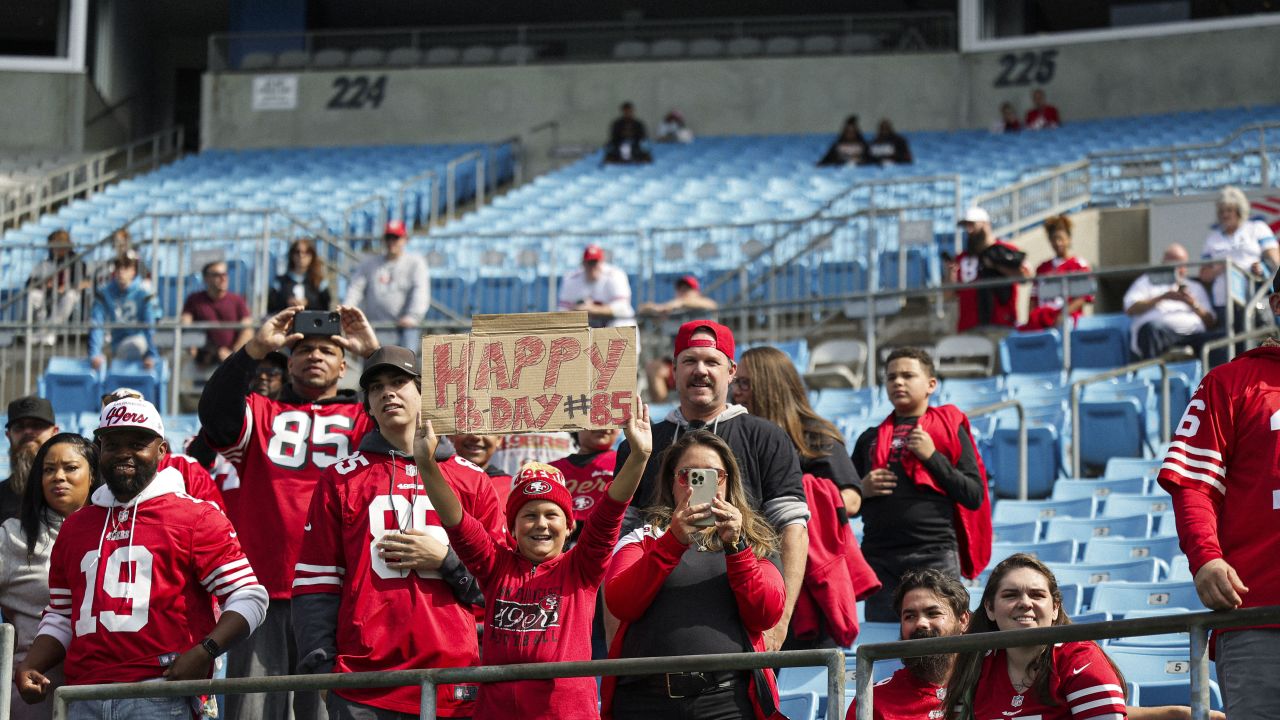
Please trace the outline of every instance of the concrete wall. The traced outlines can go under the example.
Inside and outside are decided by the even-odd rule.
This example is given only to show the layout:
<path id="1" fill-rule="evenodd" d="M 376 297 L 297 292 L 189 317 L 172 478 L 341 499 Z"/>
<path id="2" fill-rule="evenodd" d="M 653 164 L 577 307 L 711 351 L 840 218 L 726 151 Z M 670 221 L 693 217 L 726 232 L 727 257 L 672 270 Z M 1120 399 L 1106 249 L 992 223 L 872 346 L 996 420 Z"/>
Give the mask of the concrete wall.
<path id="1" fill-rule="evenodd" d="M 86 80 L 84 75 L 69 73 L 0 72 L 0 122 L 0 152 L 37 149 L 58 152 L 79 151 L 82 147 Z"/>
<path id="2" fill-rule="evenodd" d="M 1029 104 L 1030 85 L 996 87 L 1004 67 L 1024 52 L 1032 52 L 1039 68 L 1043 50 L 1054 52 L 1052 77 L 1042 83 L 1066 120 L 1280 102 L 1280 86 L 1270 74 L 1280 62 L 1280 26 L 1254 29 L 1062 46 L 1015 53 L 936 54 L 692 61 L 299 73 L 297 109 L 254 112 L 251 103 L 254 73 L 223 73 L 206 77 L 205 144 L 216 147 L 236 147 L 490 140 L 514 133 L 546 120 L 560 120 L 563 141 L 598 143 L 620 100 L 633 99 L 642 117 L 653 124 L 670 107 L 681 108 L 694 130 L 703 134 L 834 132 L 845 114 L 860 113 L 867 128 L 879 117 L 889 117 L 903 130 L 989 127 L 1006 99 L 1023 111 Z M 325 107 L 335 94 L 335 78 L 355 75 L 388 77 L 381 107 L 337 110 Z"/>

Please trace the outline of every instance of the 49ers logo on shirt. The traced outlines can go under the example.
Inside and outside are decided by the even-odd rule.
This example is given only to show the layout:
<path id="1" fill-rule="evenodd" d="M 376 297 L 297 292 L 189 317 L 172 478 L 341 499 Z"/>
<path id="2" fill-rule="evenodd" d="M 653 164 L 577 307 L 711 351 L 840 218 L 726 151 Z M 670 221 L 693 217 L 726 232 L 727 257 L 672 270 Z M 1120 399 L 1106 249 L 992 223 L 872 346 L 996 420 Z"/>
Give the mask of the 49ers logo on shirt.
<path id="1" fill-rule="evenodd" d="M 515 632 L 541 632 L 551 628 L 559 627 L 559 614 L 560 596 L 555 594 L 549 594 L 535 603 L 518 603 L 499 599 L 495 601 L 495 609 L 493 619 L 494 629 Z"/>

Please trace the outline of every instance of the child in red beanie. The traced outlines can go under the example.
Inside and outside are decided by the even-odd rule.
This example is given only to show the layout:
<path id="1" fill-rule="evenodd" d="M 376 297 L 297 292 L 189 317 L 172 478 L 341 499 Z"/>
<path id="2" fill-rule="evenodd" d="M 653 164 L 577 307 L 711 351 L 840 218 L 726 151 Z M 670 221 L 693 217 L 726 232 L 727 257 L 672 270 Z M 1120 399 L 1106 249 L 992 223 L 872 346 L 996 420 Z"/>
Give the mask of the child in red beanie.
<path id="1" fill-rule="evenodd" d="M 481 654 L 486 665 L 591 660 L 591 628 L 596 596 L 618 537 L 622 519 L 653 449 L 648 409 L 636 395 L 624 433 L 633 451 L 588 519 L 576 546 L 567 552 L 562 549 L 573 528 L 573 499 L 558 468 L 536 463 L 527 464 L 516 477 L 506 503 L 506 520 L 514 540 L 514 549 L 494 539 L 480 522 L 465 512 L 434 460 L 437 438 L 429 423 L 419 428 L 413 453 L 430 499 L 460 559 L 475 576 L 488 601 Z M 483 686 L 474 713 L 475 720 L 512 717 L 517 711 L 523 719 L 598 720 L 597 689 L 594 677 L 490 683 Z"/>

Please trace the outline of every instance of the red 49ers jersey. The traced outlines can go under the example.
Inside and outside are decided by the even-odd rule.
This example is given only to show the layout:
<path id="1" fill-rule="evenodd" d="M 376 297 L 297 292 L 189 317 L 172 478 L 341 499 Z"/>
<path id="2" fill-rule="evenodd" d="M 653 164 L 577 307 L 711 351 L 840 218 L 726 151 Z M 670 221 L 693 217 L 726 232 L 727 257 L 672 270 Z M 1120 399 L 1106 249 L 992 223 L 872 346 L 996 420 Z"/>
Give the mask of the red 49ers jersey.
<path id="1" fill-rule="evenodd" d="M 244 549 L 272 599 L 288 599 L 291 595 L 294 568 L 299 553 L 311 495 L 322 471 L 352 453 L 374 424 L 358 402 L 336 398 L 314 403 L 284 403 L 256 394 L 247 395 L 245 419 L 237 444 L 229 448 L 217 448 L 235 468 L 240 480 L 235 514 Z"/>
<path id="2" fill-rule="evenodd" d="M 1262 347 L 1250 351 L 1208 373 L 1197 388 L 1175 432 L 1157 479 L 1170 491 L 1181 488 L 1210 494 L 1217 509 L 1217 533 L 1224 559 L 1236 570 L 1249 592 L 1243 595 L 1243 607 L 1280 604 L 1280 565 L 1275 562 L 1275 527 L 1280 518 L 1280 347 Z M 1181 538 L 1183 548 L 1196 545 L 1196 538 Z"/>
<path id="3" fill-rule="evenodd" d="M 606 491 L 613 479 L 617 453 L 613 450 L 607 450 L 590 457 L 585 464 L 577 464 L 571 461 L 582 456 L 571 456 L 554 461 L 549 464 L 560 470 L 564 477 L 566 486 L 573 498 L 575 522 L 585 522 Z"/>
<path id="4" fill-rule="evenodd" d="M 873 694 L 873 720 L 940 720 L 943 716 L 942 704 L 946 694 L 945 687 L 922 681 L 908 669 L 902 667 L 889 678 L 875 684 Z M 846 720 L 855 720 L 857 707 L 856 702 L 847 709 Z"/>
<path id="5" fill-rule="evenodd" d="M 386 533 L 409 527 L 421 529 L 446 545 L 450 542 L 429 500 L 411 458 L 361 451 L 325 470 L 313 494 L 293 584 L 293 594 L 330 593 L 341 595 L 336 637 L 337 645 L 336 672 L 359 672 L 476 665 L 479 658 L 475 618 L 470 609 L 459 602 L 438 572 L 391 569 L 378 554 L 375 544 Z M 504 526 L 494 492 L 485 472 L 467 460 L 455 456 L 439 465 L 466 511 L 496 535 Z M 355 702 L 415 716 L 419 708 L 419 688 L 340 689 L 333 692 Z M 439 712 L 443 717 L 470 716 L 477 687 L 444 685 L 438 689 Z"/>
<path id="6" fill-rule="evenodd" d="M 170 452 L 161 458 L 157 470 L 172 467 L 182 474 L 187 494 L 202 500 L 215 503 L 225 513 L 226 507 L 222 493 L 214 482 L 209 472 L 202 467 L 193 457 L 180 453 Z"/>
<path id="7" fill-rule="evenodd" d="M 974 696 L 973 720 L 1123 720 L 1127 715 L 1123 685 L 1103 651 L 1094 642 L 1072 642 L 1054 646 L 1049 682 L 1049 692 L 1056 704 L 1045 705 L 1034 688 L 1022 693 L 1016 692 L 1010 680 L 1006 653 L 1004 649 L 987 652 Z"/>
<path id="8" fill-rule="evenodd" d="M 214 628 L 213 597 L 223 602 L 234 590 L 259 584 L 229 521 L 216 506 L 182 493 L 182 479 L 173 468 L 160 471 L 135 507 L 87 505 L 65 520 L 52 551 L 49 571 L 50 603 L 45 612 L 70 618 L 72 632 L 64 665 L 68 684 L 134 682 L 159 678 L 168 664 L 198 643 Z M 95 495 L 95 500 L 111 497 L 105 485 Z"/>

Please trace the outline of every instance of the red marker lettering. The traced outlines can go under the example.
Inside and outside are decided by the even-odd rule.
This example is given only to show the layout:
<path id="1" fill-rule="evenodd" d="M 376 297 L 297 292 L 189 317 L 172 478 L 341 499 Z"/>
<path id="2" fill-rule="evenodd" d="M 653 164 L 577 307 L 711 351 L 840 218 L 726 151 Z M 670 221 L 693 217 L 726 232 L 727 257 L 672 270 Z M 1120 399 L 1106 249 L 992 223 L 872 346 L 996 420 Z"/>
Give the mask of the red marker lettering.
<path id="1" fill-rule="evenodd" d="M 495 385 L 498 390 L 510 390 L 512 386 L 501 342 L 494 341 L 486 343 L 475 373 L 473 389 L 477 391 L 488 389 L 490 377 L 495 375 Z"/>
<path id="2" fill-rule="evenodd" d="M 542 406 L 542 411 L 537 420 L 537 427 L 540 429 L 546 427 L 555 411 L 560 406 L 560 402 L 564 397 L 560 394 L 552 394 L 549 398 L 546 394 L 536 397 L 536 401 Z"/>
<path id="3" fill-rule="evenodd" d="M 598 390 L 605 390 L 616 373 L 620 365 L 620 362 L 627 345 L 626 341 L 622 339 L 613 339 L 609 341 L 607 358 L 602 358 L 599 347 L 593 344 L 590 349 L 589 354 L 591 362 L 597 373 L 597 377 L 593 389 Z"/>
<path id="4" fill-rule="evenodd" d="M 440 344 L 435 347 L 433 353 L 434 376 L 435 382 L 435 400 L 437 409 L 445 407 L 447 399 L 447 385 L 455 385 L 458 396 L 464 396 L 466 392 L 466 374 L 470 361 L 472 342 L 461 345 L 461 356 L 457 365 L 451 364 L 453 346 L 449 344 Z"/>
<path id="5" fill-rule="evenodd" d="M 490 413 L 491 428 L 495 431 L 503 431 L 510 425 L 512 418 L 512 407 L 510 401 L 506 398 L 498 396 L 491 398 Z"/>
<path id="6" fill-rule="evenodd" d="M 515 344 L 514 365 L 511 383 L 511 387 L 519 387 L 521 373 L 524 368 L 531 367 L 541 361 L 545 354 L 546 350 L 545 342 L 537 336 L 526 336 L 518 339 Z"/>
<path id="7" fill-rule="evenodd" d="M 575 337 L 560 337 L 553 340 L 550 346 L 548 364 L 543 385 L 543 389 L 552 389 L 556 387 L 560 370 L 560 366 L 564 363 L 575 359 L 581 355 L 581 343 Z"/>
<path id="8" fill-rule="evenodd" d="M 512 431 L 518 432 L 524 430 L 535 429 L 534 420 L 530 405 L 530 398 L 527 396 L 522 396 L 515 399 L 513 411 Z"/>

